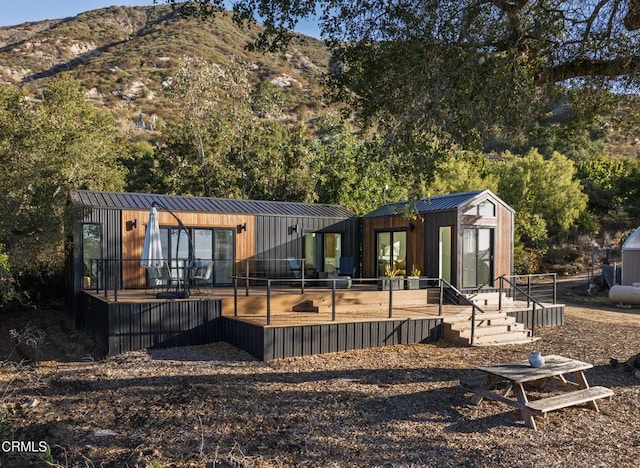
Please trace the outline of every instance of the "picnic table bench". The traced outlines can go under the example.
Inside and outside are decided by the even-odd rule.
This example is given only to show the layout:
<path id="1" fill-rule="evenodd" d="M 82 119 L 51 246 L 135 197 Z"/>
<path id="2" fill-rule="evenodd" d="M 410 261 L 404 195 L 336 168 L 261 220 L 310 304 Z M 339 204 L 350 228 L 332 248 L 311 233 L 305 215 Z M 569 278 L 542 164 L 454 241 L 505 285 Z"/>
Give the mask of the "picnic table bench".
<path id="1" fill-rule="evenodd" d="M 545 364 L 537 368 L 531 367 L 528 361 L 523 361 L 500 365 L 478 368 L 482 373 L 461 380 L 460 384 L 466 389 L 474 393 L 471 403 L 477 405 L 485 398 L 495 400 L 519 409 L 527 426 L 537 430 L 534 416 L 546 416 L 548 412 L 586 403 L 595 411 L 599 411 L 596 400 L 612 396 L 614 392 L 610 389 L 602 386 L 590 387 L 583 371 L 593 367 L 591 364 L 556 355 L 545 356 Z M 532 383 L 541 388 L 551 379 L 559 381 L 563 386 L 577 388 L 577 390 L 530 401 L 525 390 L 524 383 Z M 497 384 L 505 383 L 505 388 L 498 392 Z M 568 374 L 573 375 L 573 381 L 564 377 Z M 515 395 L 515 399 L 509 397 L 512 391 Z"/>

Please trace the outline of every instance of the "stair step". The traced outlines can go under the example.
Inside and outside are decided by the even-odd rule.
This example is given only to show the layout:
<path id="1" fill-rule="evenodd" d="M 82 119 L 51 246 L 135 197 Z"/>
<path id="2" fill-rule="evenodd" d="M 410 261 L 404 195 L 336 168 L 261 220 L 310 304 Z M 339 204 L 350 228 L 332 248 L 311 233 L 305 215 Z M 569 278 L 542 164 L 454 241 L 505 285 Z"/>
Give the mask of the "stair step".
<path id="1" fill-rule="evenodd" d="M 531 338 L 529 337 L 528 333 L 524 332 L 518 333 L 499 334 L 493 335 L 476 335 L 474 342 L 474 345 L 484 345 L 492 343 L 499 344 L 504 344 L 513 343 L 514 341 L 523 342 L 530 342 Z"/>
<path id="2" fill-rule="evenodd" d="M 475 336 L 488 336 L 501 335 L 513 333 L 527 333 L 521 325 L 520 327 L 485 327 L 475 328 Z M 463 330 L 456 330 L 461 337 L 470 338 L 471 334 L 471 328 Z"/>
<path id="3" fill-rule="evenodd" d="M 474 346 L 482 347 L 510 345 L 529 344 L 536 341 L 540 339 L 539 337 L 529 337 L 521 339 L 517 339 L 506 342 L 482 342 L 478 343 L 478 342 L 474 343 Z"/>

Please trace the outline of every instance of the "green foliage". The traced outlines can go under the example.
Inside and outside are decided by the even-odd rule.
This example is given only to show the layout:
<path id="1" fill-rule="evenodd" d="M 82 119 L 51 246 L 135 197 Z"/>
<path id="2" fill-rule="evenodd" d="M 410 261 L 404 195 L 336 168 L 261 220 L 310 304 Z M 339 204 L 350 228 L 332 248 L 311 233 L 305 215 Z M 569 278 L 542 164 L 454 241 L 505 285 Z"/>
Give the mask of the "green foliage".
<path id="1" fill-rule="evenodd" d="M 526 248 L 521 244 L 517 244 L 514 250 L 514 270 L 515 274 L 527 275 L 540 272 L 540 270 L 542 263 L 542 258 L 538 250 L 531 248 Z"/>
<path id="2" fill-rule="evenodd" d="M 252 87 L 246 76 L 247 65 L 233 60 L 223 68 L 200 60 L 185 59 L 179 73 L 173 79 L 172 91 L 182 107 L 168 127 L 166 144 L 158 152 L 157 180 L 161 181 L 161 190 L 171 193 L 244 198 L 309 201 L 316 199 L 309 164 L 305 128 L 298 124 L 286 124 L 273 119 L 266 119 L 265 113 L 277 114 L 278 100 L 276 90 L 268 86 Z"/>
<path id="3" fill-rule="evenodd" d="M 64 264 L 64 240 L 69 231 L 65 224 L 68 194 L 73 189 L 119 190 L 123 188 L 124 170 L 117 162 L 121 154 L 119 132 L 110 118 L 87 103 L 79 84 L 63 75 L 51 82 L 43 92 L 43 99 L 39 101 L 28 100 L 20 91 L 10 86 L 0 86 L 0 202 L 0 206 L 4 215 L 0 220 L 0 243 L 5 244 L 13 279 L 29 276 L 32 280 L 40 275 L 61 271 Z"/>
<path id="4" fill-rule="evenodd" d="M 577 176 L 582 182 L 585 192 L 589 198 L 589 209 L 596 214 L 601 216 L 616 212 L 620 209 L 622 202 L 619 184 L 629 173 L 629 168 L 625 161 L 620 159 L 615 159 L 601 154 L 594 156 L 579 163 L 578 166 Z"/>
<path id="5" fill-rule="evenodd" d="M 0 308 L 5 307 L 20 297 L 19 293 L 15 290 L 15 281 L 12 274 L 9 262 L 9 256 L 6 254 L 4 245 L 0 244 Z"/>
<path id="6" fill-rule="evenodd" d="M 360 0 L 291 2 L 287 0 L 234 0 L 235 22 L 252 25 L 258 17 L 264 27 L 251 43 L 251 47 L 272 51 L 289 44 L 291 27 L 311 15 L 317 16 L 322 33 L 335 54 L 330 79 L 336 99 L 350 103 L 353 110 L 366 121 L 375 121 L 397 133 L 412 135 L 424 131 L 452 137 L 456 142 L 476 147 L 491 134 L 499 133 L 505 141 L 509 136 L 522 141 L 535 126 L 549 121 L 548 104 L 569 102 L 572 110 L 567 116 L 581 126 L 590 123 L 594 112 L 607 102 L 612 79 L 631 87 L 640 81 L 638 62 L 639 38 L 636 17 L 636 2 L 620 9 L 617 1 L 592 2 L 577 9 L 573 2 L 423 1 L 418 4 L 397 2 L 369 2 Z M 186 14 L 208 17 L 216 13 L 211 5 L 222 6 L 221 0 L 204 0 L 182 4 Z"/>
<path id="7" fill-rule="evenodd" d="M 502 161 L 494 164 L 493 168 L 499 179 L 498 186 L 498 195 L 516 210 L 516 224 L 522 237 L 535 243 L 544 238 L 544 229 L 551 236 L 565 237 L 587 205 L 587 198 L 575 176 L 576 171 L 574 163 L 559 153 L 554 153 L 549 159 L 545 159 L 537 150 L 532 149 L 524 156 L 507 155 Z"/>
<path id="8" fill-rule="evenodd" d="M 429 191 L 431 195 L 437 195 L 487 189 L 497 193 L 498 182 L 494 174 L 490 173 L 489 163 L 485 155 L 480 153 L 460 151 L 441 161 L 436 162 L 434 172 L 433 182 L 430 184 Z"/>

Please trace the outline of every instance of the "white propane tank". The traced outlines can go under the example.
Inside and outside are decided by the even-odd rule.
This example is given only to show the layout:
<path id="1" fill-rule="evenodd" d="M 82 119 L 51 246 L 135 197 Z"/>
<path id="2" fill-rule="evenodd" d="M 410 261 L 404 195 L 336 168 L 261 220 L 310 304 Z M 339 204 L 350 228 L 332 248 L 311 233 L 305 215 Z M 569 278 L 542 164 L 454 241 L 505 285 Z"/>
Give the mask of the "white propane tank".
<path id="1" fill-rule="evenodd" d="M 640 287 L 633 286 L 619 285 L 615 285 L 610 288 L 609 295 L 609 300 L 615 303 L 628 304 L 640 304 Z"/>

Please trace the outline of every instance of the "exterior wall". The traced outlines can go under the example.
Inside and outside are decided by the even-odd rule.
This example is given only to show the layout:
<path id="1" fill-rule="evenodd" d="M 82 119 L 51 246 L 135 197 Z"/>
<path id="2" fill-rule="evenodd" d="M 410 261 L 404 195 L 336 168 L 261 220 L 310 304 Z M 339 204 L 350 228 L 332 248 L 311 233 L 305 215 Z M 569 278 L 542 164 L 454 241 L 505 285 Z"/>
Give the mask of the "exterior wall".
<path id="1" fill-rule="evenodd" d="M 452 229 L 452 253 L 451 261 L 452 267 L 451 278 L 454 286 L 461 284 L 456 273 L 462 268 L 458 268 L 460 255 L 458 249 L 461 234 L 459 231 L 457 210 L 431 213 L 424 214 L 425 235 L 424 239 L 425 247 L 425 267 L 422 272 L 426 276 L 436 278 L 440 276 L 439 267 L 439 241 L 440 227 L 450 226 Z"/>
<path id="2" fill-rule="evenodd" d="M 452 227 L 452 285 L 459 288 L 462 283 L 462 267 L 463 231 L 465 227 L 488 227 L 493 229 L 494 236 L 493 279 L 503 275 L 511 275 L 513 271 L 514 226 L 513 211 L 491 197 L 480 197 L 472 201 L 469 206 L 476 205 L 489 198 L 496 206 L 496 216 L 488 218 L 461 214 L 467 211 L 467 207 L 445 211 L 422 213 L 422 218 L 411 220 L 399 215 L 363 219 L 363 237 L 362 241 L 363 261 L 363 277 L 377 277 L 376 264 L 376 232 L 388 230 L 407 230 L 407 266 L 410 270 L 413 264 L 422 271 L 422 275 L 435 278 L 439 276 L 439 233 L 440 227 L 448 226 Z M 415 228 L 410 230 L 410 224 Z"/>
<path id="3" fill-rule="evenodd" d="M 85 209 L 79 211 L 79 219 L 74 226 L 73 239 L 73 256 L 69 260 L 69 268 L 68 279 L 69 283 L 68 306 L 71 321 L 77 327 L 81 326 L 81 295 L 83 288 L 83 276 L 84 268 L 82 256 L 82 225 L 88 223 L 94 223 L 102 226 L 102 257 L 107 258 L 121 258 L 121 214 L 119 210 L 96 209 Z M 116 277 L 112 277 L 108 286 L 112 289 L 115 285 Z"/>
<path id="4" fill-rule="evenodd" d="M 496 218 L 481 218 L 474 216 L 460 215 L 460 224 L 457 239 L 458 247 L 457 252 L 458 258 L 462 259 L 462 241 L 463 229 L 466 227 L 489 227 L 494 229 L 494 246 L 493 279 L 497 278 L 502 275 L 513 275 L 514 225 L 514 219 L 513 212 L 491 197 L 477 198 L 468 206 L 477 205 L 487 199 L 491 200 L 496 206 Z M 459 268 L 457 280 L 457 284 L 462 285 L 462 268 Z M 460 208 L 460 213 L 464 213 L 467 209 L 467 207 Z"/>
<path id="5" fill-rule="evenodd" d="M 261 275 L 267 275 L 275 277 L 291 276 L 290 267 L 286 261 L 287 257 L 304 258 L 304 234 L 313 232 L 342 233 L 342 255 L 353 257 L 357 266 L 360 257 L 359 248 L 360 240 L 359 219 L 314 218 L 271 216 L 257 216 L 255 232 L 255 264 Z M 297 233 L 291 228 L 298 225 Z"/>
<path id="6" fill-rule="evenodd" d="M 423 244 L 422 240 L 424 229 L 422 223 L 410 220 L 405 217 L 397 215 L 398 216 L 369 218 L 363 220 L 362 247 L 362 252 L 363 276 L 369 278 L 374 278 L 379 276 L 376 270 L 377 266 L 376 236 L 379 231 L 407 231 L 407 265 L 410 270 L 413 265 L 424 271 L 423 259 L 422 261 Z M 415 226 L 414 230 L 410 230 L 410 222 Z"/>
<path id="7" fill-rule="evenodd" d="M 251 258 L 255 255 L 254 235 L 255 231 L 255 216 L 251 215 L 183 212 L 175 212 L 176 216 L 180 219 L 187 228 L 232 228 L 235 232 L 236 271 L 239 271 L 244 259 Z M 123 283 L 123 288 L 144 288 L 146 284 L 146 272 L 140 265 L 139 259 L 141 258 L 148 215 L 148 210 L 143 211 L 133 210 L 124 210 L 122 214 L 122 219 L 120 229 L 122 233 Z M 158 208 L 159 226 L 178 226 L 177 222 L 171 214 Z M 132 221 L 137 218 L 138 227 L 127 231 L 127 222 Z M 237 227 L 244 224 L 248 225 L 246 231 L 238 232 Z"/>

